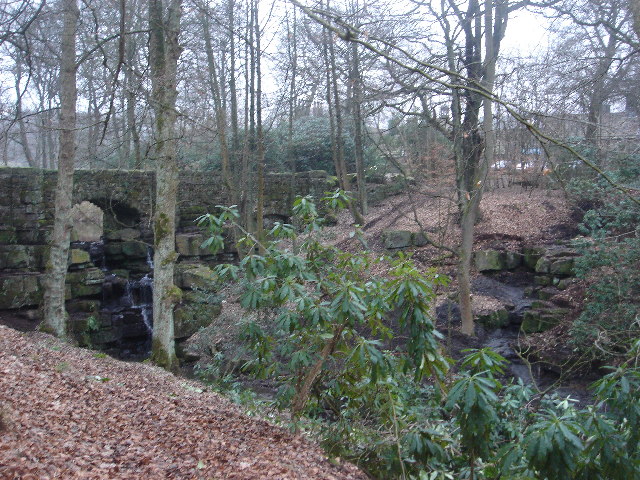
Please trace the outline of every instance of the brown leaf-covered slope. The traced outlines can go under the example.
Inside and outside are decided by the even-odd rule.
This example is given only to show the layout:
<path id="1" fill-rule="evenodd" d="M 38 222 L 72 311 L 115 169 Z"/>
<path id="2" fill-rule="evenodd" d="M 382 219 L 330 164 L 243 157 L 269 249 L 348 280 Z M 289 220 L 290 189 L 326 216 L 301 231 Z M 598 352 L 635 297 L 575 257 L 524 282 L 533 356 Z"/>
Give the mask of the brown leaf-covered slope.
<path id="1" fill-rule="evenodd" d="M 48 335 L 37 333 L 24 334 L 0 325 L 0 479 L 322 479 L 365 479 L 365 475 L 349 464 L 335 464 L 328 461 L 317 447 L 301 437 L 261 420 L 245 416 L 231 403 L 215 393 L 201 391 L 202 386 L 174 376 L 150 365 L 123 362 L 70 346 Z"/>

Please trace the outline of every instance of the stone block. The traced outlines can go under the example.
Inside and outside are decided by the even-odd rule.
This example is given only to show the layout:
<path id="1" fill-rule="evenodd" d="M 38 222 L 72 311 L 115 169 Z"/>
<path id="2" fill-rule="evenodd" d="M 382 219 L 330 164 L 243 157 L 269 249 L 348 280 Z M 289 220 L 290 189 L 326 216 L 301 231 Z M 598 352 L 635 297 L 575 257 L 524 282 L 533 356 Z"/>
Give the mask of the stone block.
<path id="1" fill-rule="evenodd" d="M 132 258 L 146 258 L 148 253 L 148 247 L 145 243 L 138 241 L 128 241 L 126 242 L 122 242 L 122 254 L 127 257 Z"/>
<path id="2" fill-rule="evenodd" d="M 91 262 L 90 256 L 88 252 L 84 250 L 71 248 L 69 252 L 69 257 L 68 262 L 69 266 L 74 266 L 83 265 Z"/>
<path id="3" fill-rule="evenodd" d="M 529 246 L 523 248 L 523 262 L 529 269 L 534 270 L 539 259 L 544 255 L 545 251 L 546 250 L 542 247 Z"/>
<path id="4" fill-rule="evenodd" d="M 38 275 L 20 274 L 0 277 L 0 309 L 14 309 L 26 306 L 37 305 L 41 303 L 43 295 L 43 291 L 40 285 Z"/>
<path id="5" fill-rule="evenodd" d="M 106 329 L 102 329 L 98 331 L 90 333 L 90 338 L 91 344 L 96 345 L 102 345 L 117 342 L 120 338 L 120 333 L 117 329 L 113 328 L 108 328 Z"/>
<path id="6" fill-rule="evenodd" d="M 98 300 L 90 300 L 82 299 L 68 302 L 67 307 L 67 311 L 70 313 L 77 313 L 81 312 L 92 313 L 99 312 L 102 303 Z"/>
<path id="7" fill-rule="evenodd" d="M 36 259 L 30 257 L 27 246 L 23 245 L 0 245 L 0 269 L 13 269 L 28 270 L 29 268 L 37 263 Z"/>
<path id="8" fill-rule="evenodd" d="M 81 270 L 67 273 L 66 281 L 68 284 L 75 285 L 81 284 L 82 285 L 97 285 L 101 286 L 104 281 L 105 275 L 103 271 L 96 267 L 94 267 Z"/>
<path id="9" fill-rule="evenodd" d="M 109 232 L 105 234 L 105 239 L 109 241 L 130 241 L 138 239 L 141 237 L 141 233 L 138 229 L 128 228 L 123 229 L 115 230 Z"/>
<path id="10" fill-rule="evenodd" d="M 537 296 L 539 300 L 545 301 L 550 299 L 554 296 L 558 294 L 557 290 L 551 287 L 546 287 L 539 290 Z"/>
<path id="11" fill-rule="evenodd" d="M 106 257 L 118 257 L 122 256 L 122 243 L 115 242 L 117 243 L 106 243 L 104 246 L 104 253 Z"/>
<path id="12" fill-rule="evenodd" d="M 530 310 L 525 312 L 524 311 L 523 320 L 521 327 L 522 331 L 526 333 L 537 333 L 546 330 L 552 326 L 547 327 L 546 323 L 542 321 L 542 315 L 540 311 L 534 310 Z"/>
<path id="13" fill-rule="evenodd" d="M 87 285 L 81 284 L 70 284 L 71 298 L 85 297 L 89 297 L 94 296 L 101 294 L 102 290 L 102 285 Z"/>
<path id="14" fill-rule="evenodd" d="M 16 228 L 8 225 L 0 225 L 0 245 L 9 245 L 17 243 Z"/>

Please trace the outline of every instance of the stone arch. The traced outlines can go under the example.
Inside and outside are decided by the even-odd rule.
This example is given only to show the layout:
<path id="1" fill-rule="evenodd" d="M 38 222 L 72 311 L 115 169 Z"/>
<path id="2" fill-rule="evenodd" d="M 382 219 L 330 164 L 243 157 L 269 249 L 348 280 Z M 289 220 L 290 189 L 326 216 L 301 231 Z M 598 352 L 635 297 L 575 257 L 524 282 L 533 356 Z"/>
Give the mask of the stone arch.
<path id="1" fill-rule="evenodd" d="M 104 234 L 109 235 L 122 230 L 138 230 L 142 236 L 143 215 L 138 209 L 125 202 L 113 199 L 99 198 L 92 198 L 90 202 L 100 208 L 104 213 Z"/>

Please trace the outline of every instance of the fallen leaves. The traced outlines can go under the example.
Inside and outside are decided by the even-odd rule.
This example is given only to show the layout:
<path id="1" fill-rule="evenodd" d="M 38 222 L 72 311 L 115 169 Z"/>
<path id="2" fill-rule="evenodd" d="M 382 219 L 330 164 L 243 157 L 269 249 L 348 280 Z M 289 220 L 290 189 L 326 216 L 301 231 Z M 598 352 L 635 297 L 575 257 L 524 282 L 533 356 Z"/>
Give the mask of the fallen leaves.
<path id="1" fill-rule="evenodd" d="M 201 385 L 178 378 L 150 365 L 122 362 L 108 358 L 96 358 L 91 351 L 74 348 L 40 333 L 23 334 L 0 325 L 0 406 L 11 418 L 0 435 L 0 479 L 126 479 L 149 478 L 184 479 L 269 479 L 365 479 L 365 475 L 349 464 L 331 464 L 318 448 L 302 438 L 263 421 L 243 415 L 238 408 L 217 394 L 205 391 Z M 55 368 L 64 362 L 65 369 Z"/>

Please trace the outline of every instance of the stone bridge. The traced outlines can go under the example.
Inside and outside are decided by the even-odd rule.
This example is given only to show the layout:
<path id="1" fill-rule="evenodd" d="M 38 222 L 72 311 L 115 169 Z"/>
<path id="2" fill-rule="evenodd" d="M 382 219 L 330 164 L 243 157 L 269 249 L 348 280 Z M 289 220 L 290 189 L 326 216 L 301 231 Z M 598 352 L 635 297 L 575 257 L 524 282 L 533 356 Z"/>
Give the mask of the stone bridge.
<path id="1" fill-rule="evenodd" d="M 67 276 L 67 308 L 70 313 L 72 334 L 82 343 L 105 348 L 123 349 L 128 341 L 130 345 L 148 340 L 148 325 L 143 315 L 152 267 L 149 248 L 153 243 L 151 222 L 156 188 L 154 173 L 145 171 L 82 170 L 75 172 L 73 199 L 74 205 L 88 205 L 89 211 L 99 212 L 99 228 L 94 235 L 103 239 L 98 256 L 91 250 L 96 244 L 74 244 L 69 257 L 69 272 Z M 26 327 L 36 325 L 43 293 L 43 274 L 48 256 L 48 243 L 53 224 L 56 172 L 24 168 L 0 168 L 0 317 L 3 311 L 11 318 L 23 317 Z M 194 317 L 204 324 L 219 310 L 219 302 L 199 293 L 211 283 L 212 272 L 208 267 L 234 255 L 231 248 L 216 256 L 200 248 L 205 235 L 199 233 L 194 221 L 198 216 L 215 211 L 216 205 L 230 205 L 231 193 L 224 188 L 220 176 L 210 172 L 185 171 L 180 173 L 178 194 L 176 249 L 179 254 L 175 283 L 185 291 L 185 299 L 176 311 L 176 337 L 185 338 L 202 325 L 193 323 Z M 304 172 L 296 175 L 295 180 L 286 174 L 270 174 L 265 180 L 265 219 L 287 220 L 290 213 L 290 186 L 294 184 L 295 194 L 319 196 L 328 188 L 326 172 Z"/>
<path id="2" fill-rule="evenodd" d="M 54 196 L 57 176 L 55 171 L 24 168 L 0 168 L 0 244 L 42 245 L 47 243 L 47 235 L 51 231 L 54 211 Z M 114 229 L 129 228 L 138 229 L 144 239 L 151 240 L 151 220 L 155 195 L 155 173 L 147 171 L 81 170 L 75 172 L 73 199 L 75 205 L 87 200 L 101 208 L 105 215 L 105 234 Z M 213 212 L 216 205 L 229 205 L 231 201 L 230 193 L 225 188 L 219 175 L 211 172 L 184 171 L 180 174 L 178 195 L 177 220 L 178 230 L 194 227 L 194 219 L 203 214 Z M 289 174 L 272 174 L 267 176 L 265 183 L 265 217 L 288 218 L 291 199 L 289 195 L 290 178 Z M 296 175 L 295 183 L 296 194 L 319 194 L 325 191 L 327 186 L 325 172 L 305 172 Z"/>

